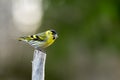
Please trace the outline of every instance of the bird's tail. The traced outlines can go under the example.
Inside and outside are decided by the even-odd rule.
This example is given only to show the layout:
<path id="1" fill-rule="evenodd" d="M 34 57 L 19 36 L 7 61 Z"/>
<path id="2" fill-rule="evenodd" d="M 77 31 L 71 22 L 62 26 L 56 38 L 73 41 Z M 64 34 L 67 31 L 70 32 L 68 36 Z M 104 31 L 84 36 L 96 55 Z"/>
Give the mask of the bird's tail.
<path id="1" fill-rule="evenodd" d="M 22 37 L 18 38 L 18 41 L 24 41 L 25 39 L 25 37 Z"/>

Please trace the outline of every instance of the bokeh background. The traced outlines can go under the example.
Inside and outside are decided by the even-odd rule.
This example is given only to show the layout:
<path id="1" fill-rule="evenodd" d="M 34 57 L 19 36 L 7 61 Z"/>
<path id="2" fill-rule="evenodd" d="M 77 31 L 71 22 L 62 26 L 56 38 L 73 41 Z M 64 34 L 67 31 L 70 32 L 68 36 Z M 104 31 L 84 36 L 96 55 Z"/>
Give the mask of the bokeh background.
<path id="1" fill-rule="evenodd" d="M 55 29 L 58 33 L 59 37 L 54 44 L 46 49 L 47 53 L 46 68 L 46 74 L 45 76 L 46 80 L 120 80 L 120 0 L 42 0 L 0 0 L 0 80 L 31 80 L 31 68 L 32 70 L 31 63 L 34 49 L 27 44 L 17 41 L 18 37 L 30 34 L 34 34 L 50 29 Z"/>

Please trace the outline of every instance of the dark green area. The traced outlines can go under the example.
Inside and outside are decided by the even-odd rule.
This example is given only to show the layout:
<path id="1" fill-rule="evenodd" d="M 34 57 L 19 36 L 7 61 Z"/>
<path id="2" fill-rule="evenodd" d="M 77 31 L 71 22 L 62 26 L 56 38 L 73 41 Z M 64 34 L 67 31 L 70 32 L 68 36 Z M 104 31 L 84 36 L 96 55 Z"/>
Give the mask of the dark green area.
<path id="1" fill-rule="evenodd" d="M 47 49 L 48 52 L 46 66 L 46 80 L 97 80 L 102 80 L 103 79 L 98 79 L 105 73 L 110 76 L 115 73 L 111 71 L 112 67 L 108 65 L 104 65 L 110 62 L 112 65 L 111 58 L 114 60 L 112 56 L 116 56 L 119 57 L 120 49 L 120 1 L 118 0 L 98 0 L 100 1 L 92 0 L 45 0 L 43 1 L 44 5 L 43 7 L 44 9 L 44 14 L 43 21 L 42 25 L 44 30 L 51 28 L 56 30 L 58 33 L 59 38 L 56 41 L 52 46 Z M 103 80 L 111 80 L 107 78 L 106 78 Z M 94 75 L 95 76 L 97 77 L 94 79 Z M 114 59 L 118 59 L 120 58 L 116 58 Z M 108 60 L 108 62 L 105 61 Z"/>

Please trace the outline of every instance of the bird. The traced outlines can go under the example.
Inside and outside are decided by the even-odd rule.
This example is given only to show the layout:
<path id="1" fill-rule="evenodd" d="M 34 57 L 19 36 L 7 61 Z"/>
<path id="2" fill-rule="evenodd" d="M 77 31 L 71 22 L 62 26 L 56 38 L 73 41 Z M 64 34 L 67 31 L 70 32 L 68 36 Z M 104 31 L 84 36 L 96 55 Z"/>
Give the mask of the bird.
<path id="1" fill-rule="evenodd" d="M 58 37 L 58 35 L 56 31 L 52 29 L 48 30 L 44 32 L 32 35 L 24 36 L 19 38 L 18 40 L 21 41 L 25 42 L 29 44 L 36 49 L 44 49 L 48 47 L 49 46 L 54 43 L 54 42 Z"/>

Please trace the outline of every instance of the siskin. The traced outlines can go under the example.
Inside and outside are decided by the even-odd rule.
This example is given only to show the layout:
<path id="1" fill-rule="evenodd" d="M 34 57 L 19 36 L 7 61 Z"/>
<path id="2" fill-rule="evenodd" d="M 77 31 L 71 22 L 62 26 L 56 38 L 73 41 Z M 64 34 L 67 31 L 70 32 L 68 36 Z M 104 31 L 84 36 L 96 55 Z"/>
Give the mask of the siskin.
<path id="1" fill-rule="evenodd" d="M 58 37 L 58 36 L 55 30 L 47 30 L 47 31 L 33 35 L 26 36 L 22 37 L 19 38 L 19 41 L 22 41 L 26 42 L 35 48 L 37 48 L 38 50 L 38 48 L 42 49 L 47 47 L 51 45 Z"/>

